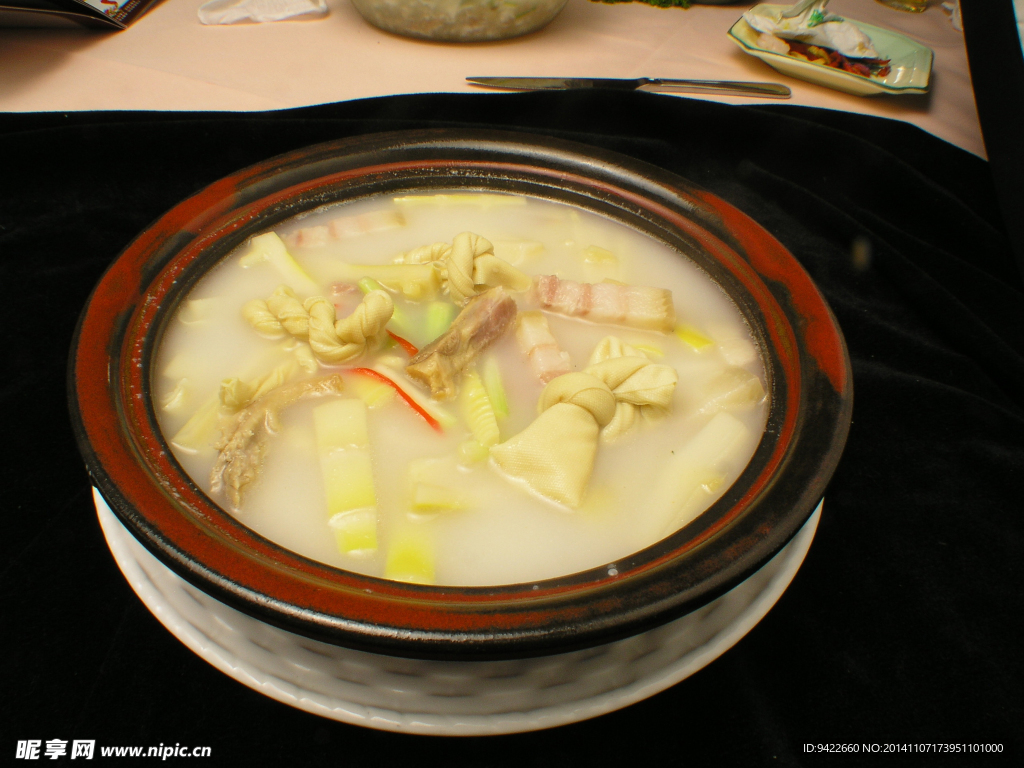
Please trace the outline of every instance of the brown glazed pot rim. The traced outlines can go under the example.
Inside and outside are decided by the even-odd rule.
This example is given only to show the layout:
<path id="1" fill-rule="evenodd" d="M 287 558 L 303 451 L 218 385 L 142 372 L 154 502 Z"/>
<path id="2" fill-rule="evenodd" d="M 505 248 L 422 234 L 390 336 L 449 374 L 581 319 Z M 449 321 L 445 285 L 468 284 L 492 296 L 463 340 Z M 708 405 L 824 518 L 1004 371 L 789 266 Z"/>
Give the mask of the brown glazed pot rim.
<path id="1" fill-rule="evenodd" d="M 105 273 L 82 313 L 69 362 L 69 398 L 75 434 L 95 486 L 130 532 L 171 569 L 206 592 L 259 619 L 313 638 L 370 651 L 426 658 L 489 659 L 556 653 L 638 633 L 698 608 L 746 578 L 784 546 L 811 514 L 838 462 L 850 424 L 853 388 L 845 343 L 830 310 L 805 271 L 784 247 L 750 218 L 721 199 L 664 170 L 612 152 L 537 135 L 444 129 L 369 135 L 304 148 L 232 174 L 174 207 L 133 241 Z M 455 188 L 518 193 L 573 204 L 622 221 L 688 255 L 729 293 L 751 326 L 765 362 L 771 402 L 767 429 L 747 469 L 719 501 L 682 530 L 614 565 L 535 583 L 484 587 L 418 586 L 351 573 L 307 559 L 262 538 L 221 509 L 192 482 L 173 458 L 158 428 L 150 399 L 150 367 L 164 327 L 178 302 L 203 272 L 248 238 L 302 211 L 369 196 Z"/>

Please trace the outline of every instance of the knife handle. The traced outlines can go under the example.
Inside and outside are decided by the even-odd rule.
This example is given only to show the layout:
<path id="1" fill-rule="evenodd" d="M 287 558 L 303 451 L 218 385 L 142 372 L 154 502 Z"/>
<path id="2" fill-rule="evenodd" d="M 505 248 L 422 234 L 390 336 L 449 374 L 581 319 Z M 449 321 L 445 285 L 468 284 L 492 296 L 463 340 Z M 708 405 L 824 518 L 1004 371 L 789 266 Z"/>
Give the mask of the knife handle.
<path id="1" fill-rule="evenodd" d="M 651 78 L 642 78 L 638 90 L 655 92 L 698 93 L 712 93 L 728 95 L 758 96 L 766 98 L 774 98 L 787 99 L 791 97 L 791 89 L 783 84 L 764 82 L 717 81 L 705 80 L 686 80 Z"/>

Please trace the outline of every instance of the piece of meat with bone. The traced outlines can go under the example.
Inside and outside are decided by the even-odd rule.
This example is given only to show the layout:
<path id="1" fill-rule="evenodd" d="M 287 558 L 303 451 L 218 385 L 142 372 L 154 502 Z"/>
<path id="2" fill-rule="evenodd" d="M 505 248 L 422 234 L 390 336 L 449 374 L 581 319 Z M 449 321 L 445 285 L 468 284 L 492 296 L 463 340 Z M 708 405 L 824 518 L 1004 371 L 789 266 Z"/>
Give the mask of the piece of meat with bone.
<path id="1" fill-rule="evenodd" d="M 500 286 L 488 290 L 470 299 L 447 331 L 421 350 L 405 368 L 407 375 L 429 387 L 432 398 L 446 401 L 456 395 L 458 378 L 463 370 L 484 350 L 508 331 L 515 321 L 517 309 L 515 300 Z"/>
<path id="2" fill-rule="evenodd" d="M 629 285 L 613 282 L 606 282 L 590 284 L 561 279 L 553 275 L 535 277 L 532 298 L 541 309 L 569 316 L 579 317 L 593 322 L 620 325 L 641 329 L 669 332 L 675 327 L 676 321 L 671 291 L 661 288 Z"/>
<path id="3" fill-rule="evenodd" d="M 232 509 L 237 512 L 240 508 L 243 490 L 258 478 L 267 452 L 269 436 L 279 429 L 279 416 L 283 409 L 301 399 L 342 393 L 344 385 L 342 375 L 336 374 L 280 386 L 255 400 L 235 415 L 230 427 L 219 444 L 220 453 L 211 472 L 211 488 L 214 493 L 224 490 Z"/>
<path id="4" fill-rule="evenodd" d="M 521 351 L 527 356 L 534 372 L 540 380 L 545 383 L 572 370 L 569 354 L 560 348 L 548 325 L 547 320 L 541 312 L 536 310 L 519 313 L 516 324 L 516 340 Z"/>

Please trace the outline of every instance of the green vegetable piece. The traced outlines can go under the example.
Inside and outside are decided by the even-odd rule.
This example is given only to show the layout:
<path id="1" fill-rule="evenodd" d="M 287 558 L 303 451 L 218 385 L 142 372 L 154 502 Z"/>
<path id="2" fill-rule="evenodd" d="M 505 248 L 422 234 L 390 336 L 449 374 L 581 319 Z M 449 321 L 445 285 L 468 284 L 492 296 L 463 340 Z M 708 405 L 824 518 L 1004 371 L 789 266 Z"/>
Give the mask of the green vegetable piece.
<path id="1" fill-rule="evenodd" d="M 434 301 L 428 305 L 426 314 L 425 331 L 428 341 L 434 341 L 449 329 L 457 314 L 457 308 L 453 303 L 446 301 Z"/>
<path id="2" fill-rule="evenodd" d="M 363 277 L 358 282 L 358 286 L 363 293 L 367 294 L 374 290 L 385 290 L 383 286 L 376 280 L 370 277 Z"/>
<path id="3" fill-rule="evenodd" d="M 396 303 L 394 307 L 392 316 L 388 324 L 396 333 L 404 338 L 408 338 L 416 334 L 416 330 L 415 326 L 411 321 L 405 311 Z M 379 282 L 371 277 L 363 277 L 357 282 L 358 286 L 363 293 L 367 294 L 375 290 L 387 290 Z"/>
<path id="4" fill-rule="evenodd" d="M 407 299 L 419 301 L 433 298 L 438 295 L 441 286 L 435 269 L 431 263 L 420 264 L 352 265 L 341 261 L 332 263 L 329 269 L 325 269 L 325 277 L 331 281 L 356 283 L 365 278 L 370 278 L 382 284 L 385 288 L 402 293 Z"/>
<path id="5" fill-rule="evenodd" d="M 493 409 L 496 418 L 503 419 L 509 415 L 509 406 L 502 380 L 500 367 L 496 358 L 490 355 L 483 364 L 482 380 Z"/>

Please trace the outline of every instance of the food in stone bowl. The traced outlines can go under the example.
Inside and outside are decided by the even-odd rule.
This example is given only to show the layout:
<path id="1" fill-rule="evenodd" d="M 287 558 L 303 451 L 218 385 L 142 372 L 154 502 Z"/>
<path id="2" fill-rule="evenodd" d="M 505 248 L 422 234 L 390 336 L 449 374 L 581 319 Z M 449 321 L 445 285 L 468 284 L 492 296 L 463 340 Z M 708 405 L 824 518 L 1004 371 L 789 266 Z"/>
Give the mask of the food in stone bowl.
<path id="1" fill-rule="evenodd" d="M 471 659 L 554 653 L 634 634 L 692 611 L 739 583 L 782 548 L 815 509 L 839 457 L 849 423 L 852 394 L 846 349 L 831 314 L 807 276 L 781 245 L 731 205 L 658 168 L 591 148 L 520 134 L 436 132 L 385 134 L 308 148 L 241 172 L 177 206 L 129 247 L 102 280 L 83 315 L 72 361 L 72 407 L 82 452 L 100 494 L 133 535 L 175 572 L 213 596 L 272 625 L 341 645 L 398 655 Z"/>

